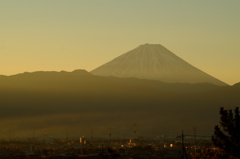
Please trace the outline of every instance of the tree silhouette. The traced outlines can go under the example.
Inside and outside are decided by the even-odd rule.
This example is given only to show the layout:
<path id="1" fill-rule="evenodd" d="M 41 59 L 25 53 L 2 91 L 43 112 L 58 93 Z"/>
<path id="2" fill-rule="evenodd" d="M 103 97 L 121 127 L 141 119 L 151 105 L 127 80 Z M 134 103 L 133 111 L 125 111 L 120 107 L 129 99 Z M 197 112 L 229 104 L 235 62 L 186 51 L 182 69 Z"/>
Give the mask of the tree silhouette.
<path id="1" fill-rule="evenodd" d="M 216 125 L 214 130 L 214 134 L 212 137 L 213 144 L 221 149 L 223 153 L 223 157 L 226 158 L 235 157 L 239 159 L 240 159 L 240 122 L 239 109 L 237 106 L 234 111 L 235 113 L 233 114 L 232 110 L 224 110 L 224 108 L 220 108 L 220 126 L 218 125 Z"/>

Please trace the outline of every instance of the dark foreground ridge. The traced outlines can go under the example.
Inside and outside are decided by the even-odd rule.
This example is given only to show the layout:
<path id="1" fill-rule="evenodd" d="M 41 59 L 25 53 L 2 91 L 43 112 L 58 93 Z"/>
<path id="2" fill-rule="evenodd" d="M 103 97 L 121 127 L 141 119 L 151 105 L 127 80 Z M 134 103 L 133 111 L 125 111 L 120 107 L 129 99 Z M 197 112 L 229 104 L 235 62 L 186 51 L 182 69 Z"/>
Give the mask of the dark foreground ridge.
<path id="1" fill-rule="evenodd" d="M 92 133 L 97 136 L 104 136 L 110 132 L 116 135 L 125 137 L 133 135 L 133 125 L 137 122 L 137 135 L 142 136 L 146 135 L 151 136 L 157 136 L 163 134 L 175 134 L 181 130 L 191 131 L 195 127 L 203 134 L 212 135 L 213 127 L 218 119 L 218 109 L 222 106 L 231 106 L 240 105 L 240 89 L 238 85 L 232 86 L 219 86 L 207 83 L 189 84 L 183 84 L 175 83 L 173 84 L 165 83 L 155 80 L 148 80 L 133 78 L 123 78 L 95 76 L 83 70 L 79 70 L 71 72 L 40 72 L 26 73 L 10 76 L 0 77 L 0 105 L 1 125 L 4 129 L 0 132 L 2 136 L 8 136 L 11 134 L 14 136 L 24 136 L 35 133 L 39 135 L 47 133 L 56 136 L 61 136 L 65 134 L 68 129 L 71 136 L 88 135 Z"/>

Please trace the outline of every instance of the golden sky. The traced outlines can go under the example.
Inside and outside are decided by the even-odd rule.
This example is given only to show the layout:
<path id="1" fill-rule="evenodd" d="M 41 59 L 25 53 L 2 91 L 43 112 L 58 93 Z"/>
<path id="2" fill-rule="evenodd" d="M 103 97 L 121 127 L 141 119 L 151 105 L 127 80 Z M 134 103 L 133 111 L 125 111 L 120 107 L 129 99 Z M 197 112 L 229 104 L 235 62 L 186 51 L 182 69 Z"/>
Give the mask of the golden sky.
<path id="1" fill-rule="evenodd" d="M 71 71 L 75 69 L 85 69 L 89 71 L 110 60 L 142 44 L 147 43 L 161 44 L 183 59 L 207 73 L 229 84 L 240 82 L 240 28 L 240 1 L 234 0 L 203 0 L 199 1 L 193 0 L 170 0 L 172 1 L 162 0 L 74 0 L 0 0 L 0 74 L 9 75 L 27 71 L 29 72 L 43 70 L 53 70 L 57 71 L 62 70 Z"/>

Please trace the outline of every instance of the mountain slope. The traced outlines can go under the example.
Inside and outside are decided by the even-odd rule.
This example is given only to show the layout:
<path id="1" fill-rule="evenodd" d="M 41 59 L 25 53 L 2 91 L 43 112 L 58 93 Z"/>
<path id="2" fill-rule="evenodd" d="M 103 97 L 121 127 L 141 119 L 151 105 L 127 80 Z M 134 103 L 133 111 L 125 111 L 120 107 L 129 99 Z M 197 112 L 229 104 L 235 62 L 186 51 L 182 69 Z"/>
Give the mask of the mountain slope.
<path id="1" fill-rule="evenodd" d="M 191 65 L 174 54 L 161 45 L 157 44 L 146 44 L 138 47 L 124 54 L 101 66 L 90 72 L 95 75 L 106 76 L 111 76 L 124 78 L 133 77 L 144 79 L 159 80 L 164 82 L 173 83 L 210 83 L 218 85 L 227 85 L 227 84 L 207 74 Z"/>
<path id="2" fill-rule="evenodd" d="M 131 125 L 135 122 L 142 126 L 139 135 L 158 135 L 162 133 L 176 133 L 183 129 L 188 129 L 197 126 L 199 130 L 204 130 L 205 133 L 211 134 L 214 126 L 218 121 L 219 117 L 218 112 L 221 106 L 228 107 L 232 107 L 240 105 L 240 101 L 239 97 L 240 91 L 239 87 L 229 86 L 219 86 L 211 84 L 171 84 L 158 81 L 132 78 L 122 78 L 95 76 L 83 70 L 71 72 L 43 72 L 25 73 L 12 76 L 0 77 L 0 107 L 1 125 L 4 129 L 2 130 L 1 135 L 7 135 L 11 130 L 20 135 L 32 134 L 32 131 L 36 131 L 40 134 L 46 134 L 45 130 L 48 129 L 48 133 L 54 135 L 54 134 L 65 135 L 66 129 L 70 129 L 72 134 L 76 136 L 88 134 L 90 128 L 94 129 L 96 135 L 104 135 L 110 131 L 117 135 L 131 135 Z"/>

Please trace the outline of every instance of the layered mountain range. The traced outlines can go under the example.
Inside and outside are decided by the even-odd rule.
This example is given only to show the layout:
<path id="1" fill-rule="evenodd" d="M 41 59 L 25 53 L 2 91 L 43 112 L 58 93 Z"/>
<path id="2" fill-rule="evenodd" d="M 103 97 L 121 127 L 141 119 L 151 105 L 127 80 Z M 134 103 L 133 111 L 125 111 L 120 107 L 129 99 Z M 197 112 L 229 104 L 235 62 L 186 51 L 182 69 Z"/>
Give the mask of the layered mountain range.
<path id="1" fill-rule="evenodd" d="M 72 72 L 68 72 L 64 71 L 58 72 L 53 71 L 47 72 L 42 71 L 29 73 L 27 72 L 11 76 L 0 76 L 0 114 L 1 118 L 0 125 L 3 129 L 0 130 L 0 135 L 9 138 L 9 134 L 14 134 L 14 136 L 31 136 L 33 131 L 38 137 L 45 136 L 64 136 L 67 130 L 69 137 L 90 136 L 103 137 L 112 132 L 113 137 L 137 137 L 133 133 L 133 126 L 135 122 L 138 125 L 137 136 L 155 136 L 171 134 L 175 135 L 183 130 L 188 134 L 193 133 L 193 127 L 197 127 L 198 134 L 212 135 L 214 126 L 219 123 L 219 107 L 232 108 L 240 105 L 240 83 L 230 86 L 196 68 L 175 55 L 161 45 L 144 44 L 126 53 L 90 72 L 83 70 L 76 70 Z"/>
<path id="2" fill-rule="evenodd" d="M 48 134 L 50 136 L 64 136 L 67 129 L 70 136 L 78 137 L 80 135 L 90 136 L 90 132 L 93 131 L 95 137 L 104 136 L 110 132 L 115 136 L 128 137 L 133 135 L 133 124 L 137 122 L 138 126 L 137 135 L 142 136 L 147 135 L 176 134 L 182 130 L 188 133 L 192 133 L 193 127 L 197 127 L 199 134 L 211 134 L 214 126 L 219 120 L 218 110 L 222 106 L 230 108 L 240 105 L 240 88 L 238 83 L 233 86 L 220 86 L 208 83 L 189 84 L 183 83 L 166 83 L 156 80 L 152 80 L 132 78 L 107 77 L 94 75 L 84 70 L 78 70 L 71 72 L 40 72 L 26 73 L 10 76 L 4 76 L 0 77 L 0 112 L 1 120 L 0 124 L 3 128 L 0 133 L 4 137 L 14 132 L 16 136 L 31 136 L 33 131 L 39 136 Z"/>

